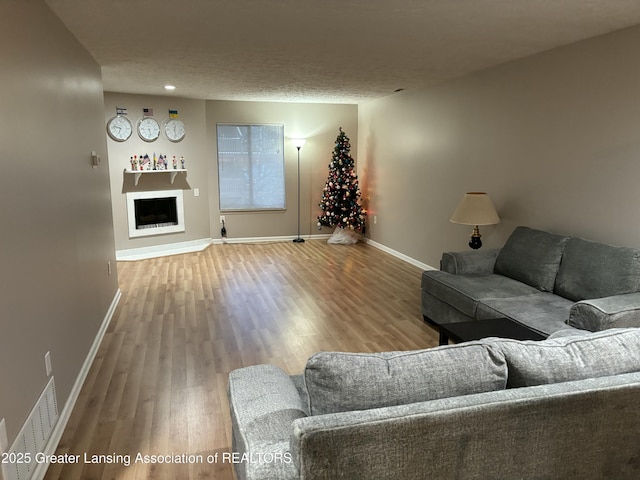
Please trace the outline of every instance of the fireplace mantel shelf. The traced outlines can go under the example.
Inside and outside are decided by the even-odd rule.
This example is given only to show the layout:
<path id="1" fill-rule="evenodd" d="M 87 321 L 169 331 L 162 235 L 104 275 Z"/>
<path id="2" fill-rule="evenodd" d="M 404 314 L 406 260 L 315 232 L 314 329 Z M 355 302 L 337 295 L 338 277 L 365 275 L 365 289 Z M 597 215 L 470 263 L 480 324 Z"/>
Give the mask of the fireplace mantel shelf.
<path id="1" fill-rule="evenodd" d="M 166 173 L 170 173 L 170 183 L 173 184 L 175 179 L 176 175 L 181 172 L 187 172 L 187 169 L 178 169 L 156 170 L 148 170 L 136 171 L 125 169 L 123 173 L 134 174 L 134 182 L 136 187 L 142 174 L 149 174 Z"/>

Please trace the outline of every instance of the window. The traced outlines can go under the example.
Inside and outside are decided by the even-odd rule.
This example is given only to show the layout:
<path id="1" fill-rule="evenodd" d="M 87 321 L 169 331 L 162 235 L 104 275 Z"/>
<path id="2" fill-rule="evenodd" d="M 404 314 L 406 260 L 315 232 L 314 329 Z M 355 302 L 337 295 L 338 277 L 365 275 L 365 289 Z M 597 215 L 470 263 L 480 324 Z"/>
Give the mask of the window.
<path id="1" fill-rule="evenodd" d="M 217 124 L 218 163 L 220 210 L 261 210 L 285 208 L 284 164 L 284 125 L 243 125 Z"/>

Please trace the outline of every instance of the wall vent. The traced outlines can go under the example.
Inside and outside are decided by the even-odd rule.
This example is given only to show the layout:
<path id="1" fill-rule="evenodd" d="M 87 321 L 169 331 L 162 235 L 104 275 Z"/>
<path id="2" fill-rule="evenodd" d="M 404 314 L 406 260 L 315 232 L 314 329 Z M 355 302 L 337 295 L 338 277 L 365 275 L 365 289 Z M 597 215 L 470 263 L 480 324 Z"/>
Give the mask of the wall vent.
<path id="1" fill-rule="evenodd" d="M 52 376 L 11 447 L 8 449 L 9 459 L 20 460 L 15 463 L 4 464 L 4 480 L 30 480 L 37 466 L 36 459 L 36 454 L 43 451 L 48 440 L 58 419 L 58 413 L 54 377 Z"/>

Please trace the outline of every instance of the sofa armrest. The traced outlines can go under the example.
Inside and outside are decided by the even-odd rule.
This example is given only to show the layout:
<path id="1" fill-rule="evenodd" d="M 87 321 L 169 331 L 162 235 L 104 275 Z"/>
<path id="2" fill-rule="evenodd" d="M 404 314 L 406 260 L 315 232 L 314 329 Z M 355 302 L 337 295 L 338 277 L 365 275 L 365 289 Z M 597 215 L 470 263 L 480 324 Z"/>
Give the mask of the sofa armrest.
<path id="1" fill-rule="evenodd" d="M 232 446 L 234 458 L 233 462 L 238 480 L 245 480 L 271 478 L 286 479 L 297 477 L 297 466 L 293 463 L 289 443 L 293 421 L 306 416 L 307 408 L 294 383 L 287 373 L 273 365 L 257 365 L 232 371 L 229 376 L 228 394 L 232 425 Z"/>
<path id="2" fill-rule="evenodd" d="M 640 292 L 636 293 L 626 294 L 587 300 L 583 300 L 576 303 L 570 308 L 570 314 L 567 324 L 574 327 L 591 331 L 598 331 L 613 328 L 640 327 Z"/>
<path id="3" fill-rule="evenodd" d="M 451 274 L 484 274 L 493 273 L 495 263 L 500 249 L 487 249 L 489 250 L 477 251 L 453 252 L 444 252 L 441 259 L 440 269 Z"/>

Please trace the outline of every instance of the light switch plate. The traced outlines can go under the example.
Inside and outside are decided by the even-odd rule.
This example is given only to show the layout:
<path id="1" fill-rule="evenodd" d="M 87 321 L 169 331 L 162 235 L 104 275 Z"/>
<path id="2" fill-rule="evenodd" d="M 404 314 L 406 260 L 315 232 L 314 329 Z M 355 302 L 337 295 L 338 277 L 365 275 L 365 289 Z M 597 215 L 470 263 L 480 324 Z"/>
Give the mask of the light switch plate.
<path id="1" fill-rule="evenodd" d="M 92 151 L 91 154 L 91 163 L 93 167 L 96 167 L 100 165 L 101 161 L 101 159 L 99 155 L 94 151 Z"/>
<path id="2" fill-rule="evenodd" d="M 0 421 L 0 452 L 6 452 L 8 448 L 8 439 L 6 429 L 5 420 L 3 417 Z"/>
<path id="3" fill-rule="evenodd" d="M 45 365 L 46 373 L 47 377 L 51 375 L 52 368 L 51 361 L 51 356 L 49 350 L 45 355 Z"/>

